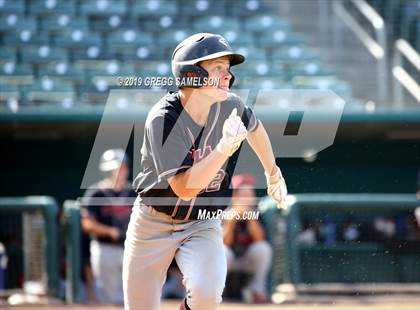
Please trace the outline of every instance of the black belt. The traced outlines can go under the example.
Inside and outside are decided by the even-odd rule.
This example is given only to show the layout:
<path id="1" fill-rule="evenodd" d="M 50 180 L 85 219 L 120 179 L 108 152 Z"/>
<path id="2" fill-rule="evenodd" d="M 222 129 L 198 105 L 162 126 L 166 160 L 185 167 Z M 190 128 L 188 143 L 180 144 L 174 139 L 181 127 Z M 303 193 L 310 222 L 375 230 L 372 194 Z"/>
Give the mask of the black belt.
<path id="1" fill-rule="evenodd" d="M 194 220 L 192 217 L 192 212 L 194 207 L 194 203 L 196 199 L 197 198 L 193 198 L 190 202 L 189 205 L 180 205 L 181 203 L 181 199 L 179 199 L 174 207 L 164 206 L 152 206 L 155 210 L 159 212 L 164 213 L 172 217 L 172 219 L 181 220 Z"/>

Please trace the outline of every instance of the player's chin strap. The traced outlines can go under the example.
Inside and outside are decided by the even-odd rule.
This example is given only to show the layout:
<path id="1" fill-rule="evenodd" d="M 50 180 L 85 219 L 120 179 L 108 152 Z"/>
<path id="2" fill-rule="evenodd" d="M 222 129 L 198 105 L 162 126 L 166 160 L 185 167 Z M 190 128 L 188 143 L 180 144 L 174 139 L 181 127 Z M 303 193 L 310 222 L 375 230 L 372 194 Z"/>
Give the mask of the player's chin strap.
<path id="1" fill-rule="evenodd" d="M 183 299 L 185 300 L 183 300 L 181 305 L 180 310 L 190 310 L 192 309 L 188 306 L 186 298 Z"/>

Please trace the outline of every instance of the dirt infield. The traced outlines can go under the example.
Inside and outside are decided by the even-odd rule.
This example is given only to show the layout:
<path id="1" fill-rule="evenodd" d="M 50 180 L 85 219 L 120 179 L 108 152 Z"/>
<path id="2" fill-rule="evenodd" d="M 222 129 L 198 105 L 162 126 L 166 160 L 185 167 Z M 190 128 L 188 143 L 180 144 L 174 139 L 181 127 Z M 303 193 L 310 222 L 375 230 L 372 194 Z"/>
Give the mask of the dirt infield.
<path id="1" fill-rule="evenodd" d="M 327 306 L 311 305 L 270 305 L 259 306 L 255 305 L 229 304 L 219 307 L 219 310 L 291 310 L 308 310 L 306 309 L 315 310 L 368 310 L 420 310 L 420 305 L 405 306 L 391 305 L 384 305 L 380 306 L 370 305 L 360 306 L 362 305 L 354 306 L 337 306 L 331 305 Z M 51 310 L 55 309 L 74 310 L 122 310 L 122 307 L 98 306 L 56 306 L 5 306 L 7 307 L 0 306 L 0 309 L 11 310 Z M 179 304 L 175 305 L 171 303 L 166 305 L 162 305 L 161 310 L 179 310 Z"/>
<path id="2" fill-rule="evenodd" d="M 247 305 L 240 303 L 233 303 L 225 302 L 220 306 L 219 310 L 291 310 L 304 310 L 308 309 L 315 310 L 363 310 L 367 309 L 372 310 L 420 310 L 420 297 L 414 296 L 389 296 L 378 298 L 367 297 L 361 298 L 357 297 L 335 298 L 327 298 L 321 299 L 316 297 L 309 300 L 303 300 L 296 302 L 280 305 L 268 304 L 270 305 Z M 74 310 L 121 310 L 124 308 L 120 306 L 84 305 L 30 305 L 26 306 L 0 306 L 0 310 L 51 310 L 55 309 Z M 179 310 L 180 301 L 164 301 L 161 306 L 161 310 Z"/>

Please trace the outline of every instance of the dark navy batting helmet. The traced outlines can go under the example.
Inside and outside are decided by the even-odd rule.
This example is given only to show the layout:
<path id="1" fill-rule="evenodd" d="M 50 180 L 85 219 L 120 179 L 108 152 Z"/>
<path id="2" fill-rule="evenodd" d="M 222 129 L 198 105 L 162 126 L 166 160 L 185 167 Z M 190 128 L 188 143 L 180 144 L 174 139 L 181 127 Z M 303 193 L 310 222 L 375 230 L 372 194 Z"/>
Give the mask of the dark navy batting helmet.
<path id="1" fill-rule="evenodd" d="M 180 43 L 175 49 L 172 56 L 172 72 L 176 80 L 178 87 L 186 87 L 197 88 L 203 86 L 204 81 L 208 76 L 208 72 L 198 64 L 201 61 L 213 59 L 224 56 L 230 56 L 230 65 L 233 66 L 241 63 L 245 61 L 245 56 L 233 52 L 229 44 L 224 37 L 216 34 L 206 33 L 198 33 L 187 38 Z M 230 87 L 233 85 L 234 77 L 232 73 L 232 78 L 230 81 Z M 193 83 L 187 83 L 190 81 L 196 81 Z"/>

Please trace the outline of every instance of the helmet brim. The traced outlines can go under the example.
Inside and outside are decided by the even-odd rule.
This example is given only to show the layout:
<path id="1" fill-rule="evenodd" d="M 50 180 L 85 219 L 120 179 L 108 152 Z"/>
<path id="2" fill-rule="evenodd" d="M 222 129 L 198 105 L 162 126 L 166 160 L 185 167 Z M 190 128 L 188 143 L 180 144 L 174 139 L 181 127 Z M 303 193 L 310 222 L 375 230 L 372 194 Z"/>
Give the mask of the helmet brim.
<path id="1" fill-rule="evenodd" d="M 243 63 L 245 61 L 245 57 L 243 55 L 234 53 L 232 54 L 230 54 L 230 65 L 233 66 Z"/>

